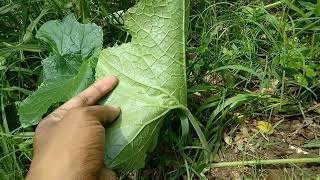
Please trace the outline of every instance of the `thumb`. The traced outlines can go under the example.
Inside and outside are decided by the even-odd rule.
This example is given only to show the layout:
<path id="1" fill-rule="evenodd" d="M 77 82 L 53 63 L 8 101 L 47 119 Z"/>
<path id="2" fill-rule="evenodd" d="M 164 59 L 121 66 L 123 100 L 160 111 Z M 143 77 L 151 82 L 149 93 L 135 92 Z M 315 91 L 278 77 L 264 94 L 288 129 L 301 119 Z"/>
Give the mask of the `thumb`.
<path id="1" fill-rule="evenodd" d="M 105 125 L 111 123 L 115 120 L 117 119 L 120 114 L 120 108 L 116 107 L 101 105 L 95 105 L 97 106 L 93 106 L 85 107 L 86 111 L 87 112 L 91 115 L 97 118 L 97 120 L 102 124 L 100 125 Z"/>
<path id="2" fill-rule="evenodd" d="M 105 167 L 103 167 L 100 172 L 98 180 L 116 180 L 117 178 L 116 173 L 110 169 L 109 169 Z"/>

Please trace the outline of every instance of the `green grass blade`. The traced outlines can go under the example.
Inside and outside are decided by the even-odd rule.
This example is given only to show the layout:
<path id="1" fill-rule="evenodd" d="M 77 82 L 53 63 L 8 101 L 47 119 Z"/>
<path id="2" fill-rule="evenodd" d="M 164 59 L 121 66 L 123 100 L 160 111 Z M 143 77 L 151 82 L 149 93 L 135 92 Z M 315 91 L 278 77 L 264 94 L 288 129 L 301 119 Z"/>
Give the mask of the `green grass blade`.
<path id="1" fill-rule="evenodd" d="M 307 18 L 307 17 L 303 10 L 299 8 L 295 5 L 289 0 L 283 0 L 284 3 L 291 9 L 295 11 L 300 15 L 305 18 Z"/>
<path id="2" fill-rule="evenodd" d="M 184 137 L 188 135 L 189 131 L 189 123 L 188 118 L 185 114 L 185 113 L 179 111 L 178 114 L 180 119 L 181 125 L 182 136 Z"/>
<path id="3" fill-rule="evenodd" d="M 200 127 L 199 123 L 189 110 L 190 109 L 188 109 L 184 107 L 183 109 L 182 107 L 182 109 L 186 115 L 189 119 L 189 120 L 196 132 L 202 145 L 206 152 L 204 153 L 208 155 L 207 153 L 209 152 L 208 149 L 209 151 L 208 147 L 208 143 L 204 134 Z"/>
<path id="4" fill-rule="evenodd" d="M 6 14 L 7 13 L 19 7 L 20 5 L 15 3 L 11 3 L 11 4 L 6 5 L 2 7 L 0 7 L 0 15 Z"/>
<path id="5" fill-rule="evenodd" d="M 222 66 L 218 68 L 212 70 L 208 73 L 207 74 L 220 71 L 223 70 L 230 70 L 228 69 L 237 70 L 241 70 L 249 73 L 254 75 L 259 78 L 259 79 L 263 81 L 264 79 L 264 74 L 260 74 L 253 69 L 254 68 L 245 67 L 247 66 L 237 65 L 225 65 L 227 66 Z"/>
<path id="6" fill-rule="evenodd" d="M 35 20 L 30 23 L 27 29 L 25 34 L 24 35 L 22 40 L 24 44 L 25 43 L 27 42 L 32 38 L 32 34 L 33 30 L 34 30 L 41 19 L 41 18 L 47 14 L 48 10 L 49 9 L 43 9 L 40 14 Z"/>
<path id="7" fill-rule="evenodd" d="M 232 167 L 248 166 L 267 165 L 272 165 L 291 164 L 301 164 L 314 163 L 318 164 L 320 163 L 320 159 L 319 157 L 316 157 L 312 158 L 305 158 L 287 159 L 278 159 L 264 160 L 260 160 L 242 161 L 228 162 L 212 163 L 211 166 L 213 168 Z"/>

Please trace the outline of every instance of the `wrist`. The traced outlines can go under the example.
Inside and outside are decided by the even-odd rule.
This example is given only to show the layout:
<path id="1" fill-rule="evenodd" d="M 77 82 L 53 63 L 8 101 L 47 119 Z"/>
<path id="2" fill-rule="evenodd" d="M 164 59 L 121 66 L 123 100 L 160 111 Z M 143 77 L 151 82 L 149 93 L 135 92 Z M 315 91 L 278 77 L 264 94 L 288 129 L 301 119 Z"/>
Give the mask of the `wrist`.
<path id="1" fill-rule="evenodd" d="M 45 179 L 47 180 L 66 179 L 74 179 L 72 176 L 72 170 L 67 170 L 69 169 L 62 166 L 53 166 L 46 163 L 39 163 L 35 164 L 32 162 L 31 166 L 27 175 L 26 180 L 41 180 Z"/>
<path id="2" fill-rule="evenodd" d="M 60 158 L 48 157 L 50 158 L 42 157 L 43 158 L 39 159 L 36 157 L 33 158 L 26 180 L 42 180 L 44 179 L 49 180 L 66 179 L 70 179 L 70 180 L 74 179 L 75 171 L 71 168 L 73 168 L 71 164 L 67 159 L 63 160 L 59 159 Z"/>
<path id="3" fill-rule="evenodd" d="M 38 162 L 32 161 L 28 174 L 26 177 L 26 180 L 55 180 L 59 179 L 78 180 L 93 180 L 97 179 L 98 173 L 99 175 L 99 170 L 96 171 L 98 172 L 82 172 L 78 166 L 64 163 L 62 163 L 67 161 L 58 161 L 61 163 L 53 163 L 52 161 L 48 161 Z"/>

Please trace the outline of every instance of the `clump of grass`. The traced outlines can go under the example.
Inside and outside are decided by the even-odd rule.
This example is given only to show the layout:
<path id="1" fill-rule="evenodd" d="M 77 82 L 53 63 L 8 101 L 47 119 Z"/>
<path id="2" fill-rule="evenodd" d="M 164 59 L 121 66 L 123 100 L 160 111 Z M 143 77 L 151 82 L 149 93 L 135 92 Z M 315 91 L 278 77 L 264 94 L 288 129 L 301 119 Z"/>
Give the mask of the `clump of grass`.
<path id="1" fill-rule="evenodd" d="M 213 153 L 213 159 L 222 143 L 222 133 L 227 129 L 240 123 L 242 119 L 259 118 L 267 119 L 272 114 L 280 114 L 293 115 L 302 114 L 319 99 L 316 92 L 319 92 L 319 65 L 316 60 L 319 58 L 318 47 L 319 32 L 316 28 L 320 25 L 318 15 L 313 12 L 306 15 L 301 13 L 309 10 L 286 1 L 265 6 L 256 2 L 227 2 L 223 1 L 214 3 L 205 1 L 195 2 L 191 19 L 191 32 L 189 42 L 189 86 L 191 106 L 204 127 L 206 137 L 209 141 L 210 147 L 209 151 Z M 189 161 L 191 168 L 194 163 Z M 195 174 L 201 175 L 201 171 Z M 200 159 L 199 164 L 204 161 Z"/>
<path id="2" fill-rule="evenodd" d="M 263 5 L 258 2 L 231 2 L 221 1 L 217 2 L 199 1 L 193 1 L 192 5 L 190 35 L 188 43 L 188 63 L 189 105 L 202 125 L 205 135 L 209 142 L 209 149 L 212 161 L 222 145 L 222 133 L 227 129 L 240 123 L 245 119 L 256 118 L 269 119 L 270 114 L 280 114 L 292 115 L 303 114 L 318 98 L 317 93 L 319 89 L 319 64 L 315 61 L 319 58 L 318 47 L 319 32 L 315 27 L 319 26 L 318 16 L 314 14 L 306 17 L 298 13 L 296 8 L 292 8 L 292 4 L 278 2 L 268 6 Z M 178 120 L 172 129 L 164 132 L 170 140 L 165 146 L 175 147 L 170 151 L 175 152 L 176 156 L 172 155 L 170 159 L 176 166 L 172 167 L 177 174 L 181 174 L 202 177 L 206 167 L 206 161 L 198 142 L 191 132 L 182 142 L 180 133 L 173 130 L 179 126 Z"/>
<path id="3" fill-rule="evenodd" d="M 270 4 L 266 1 L 213 1 L 197 0 L 191 1 L 190 32 L 187 51 L 188 57 L 188 83 L 189 107 L 199 122 L 209 143 L 209 148 L 205 150 L 201 147 L 200 142 L 195 133 L 191 130 L 187 133 L 182 133 L 180 119 L 174 118 L 166 121 L 157 150 L 150 155 L 145 169 L 133 173 L 137 176 L 159 178 L 175 178 L 186 176 L 191 179 L 195 177 L 204 178 L 209 167 L 208 162 L 214 162 L 217 153 L 223 145 L 222 136 L 225 130 L 242 122 L 244 118 L 249 119 L 253 117 L 268 117 L 272 114 L 282 114 L 291 115 L 302 114 L 318 100 L 319 88 L 319 36 L 320 14 L 307 3 L 291 3 L 291 1 L 281 1 Z M 5 0 L 0 2 L 0 74 L 1 80 L 0 89 L 1 93 L 0 158 L 0 176 L 6 179 L 23 179 L 31 159 L 33 128 L 23 129 L 18 126 L 17 105 L 41 83 L 42 75 L 41 59 L 47 56 L 46 47 L 34 38 L 35 32 L 43 23 L 53 19 L 60 19 L 73 11 L 81 22 L 94 22 L 103 27 L 105 46 L 111 46 L 129 41 L 131 37 L 124 31 L 121 19 L 121 13 L 130 7 L 136 2 L 127 0 L 109 1 L 96 0 L 50 1 L 17 1 Z"/>

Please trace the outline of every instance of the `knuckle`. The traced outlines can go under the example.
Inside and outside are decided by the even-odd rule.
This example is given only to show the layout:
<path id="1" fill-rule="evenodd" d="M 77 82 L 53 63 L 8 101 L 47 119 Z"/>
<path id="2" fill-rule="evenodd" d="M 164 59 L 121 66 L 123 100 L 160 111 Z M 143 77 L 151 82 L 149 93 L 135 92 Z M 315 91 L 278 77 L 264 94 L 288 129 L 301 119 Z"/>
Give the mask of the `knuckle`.
<path id="1" fill-rule="evenodd" d="M 48 121 L 52 121 L 57 120 L 57 121 L 62 119 L 63 118 L 62 114 L 56 111 L 57 112 L 53 112 L 49 115 L 48 116 L 49 119 L 45 120 Z"/>
<path id="2" fill-rule="evenodd" d="M 47 117 L 43 119 L 38 123 L 36 130 L 36 131 L 40 131 L 42 129 L 49 127 L 51 124 L 52 126 L 52 121 L 50 117 Z"/>
<path id="3" fill-rule="evenodd" d="M 95 84 L 92 85 L 93 89 L 95 89 L 95 90 L 98 94 L 98 95 L 102 96 L 104 93 L 102 89 L 98 86 Z"/>
<path id="4" fill-rule="evenodd" d="M 83 108 L 76 108 L 71 110 L 69 110 L 71 111 L 67 114 L 72 117 L 76 115 L 78 116 L 82 116 L 86 114 L 85 111 L 87 111 Z"/>
<path id="5" fill-rule="evenodd" d="M 84 95 L 80 94 L 76 96 L 80 101 L 82 104 L 87 105 L 89 104 L 89 99 Z"/>
<path id="6" fill-rule="evenodd" d="M 56 108 L 55 112 L 62 115 L 68 112 L 68 109 L 62 108 L 61 107 L 57 109 Z"/>
<path id="7" fill-rule="evenodd" d="M 93 117 L 94 116 L 90 110 L 90 109 L 86 107 L 81 107 L 83 108 L 78 108 L 70 110 L 70 114 L 71 118 L 72 116 L 76 117 L 75 116 L 82 118 L 80 119 L 89 119 Z"/>
<path id="8" fill-rule="evenodd" d="M 35 137 L 45 134 L 46 134 L 54 128 L 59 122 L 60 121 L 55 120 L 50 117 L 45 117 L 47 118 L 42 119 L 38 124 L 35 130 Z"/>
<path id="9" fill-rule="evenodd" d="M 79 113 L 80 109 L 81 108 L 73 108 L 75 109 L 71 109 L 68 114 L 68 115 L 72 114 L 76 114 Z"/>

